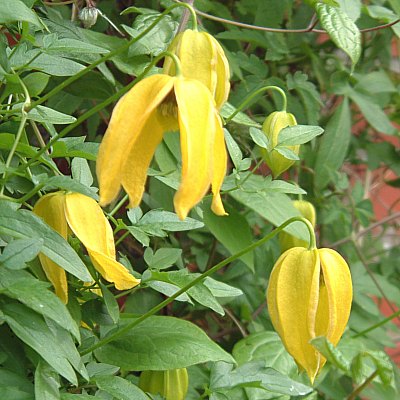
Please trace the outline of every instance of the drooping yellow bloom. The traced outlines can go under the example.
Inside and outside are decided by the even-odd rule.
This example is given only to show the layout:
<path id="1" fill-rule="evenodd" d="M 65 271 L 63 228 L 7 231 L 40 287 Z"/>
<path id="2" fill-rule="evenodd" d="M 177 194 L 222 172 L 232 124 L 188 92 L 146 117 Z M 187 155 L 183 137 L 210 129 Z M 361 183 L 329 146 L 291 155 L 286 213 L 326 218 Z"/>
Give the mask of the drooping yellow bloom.
<path id="1" fill-rule="evenodd" d="M 184 219 L 188 213 L 203 197 L 211 185 L 213 195 L 212 210 L 219 215 L 226 215 L 219 192 L 226 172 L 227 156 L 221 121 L 217 113 L 214 100 L 209 91 L 201 82 L 180 76 L 172 77 L 167 75 L 157 74 L 144 79 L 134 86 L 118 103 L 114 109 L 109 125 L 100 147 L 96 165 L 100 191 L 100 204 L 104 206 L 115 200 L 122 186 L 129 196 L 129 207 L 138 206 L 143 195 L 148 168 L 154 153 L 165 132 L 179 129 L 182 158 L 182 175 L 181 184 L 174 198 L 174 205 L 179 218 Z"/>
<path id="2" fill-rule="evenodd" d="M 280 133 L 285 127 L 297 125 L 294 115 L 285 111 L 277 111 L 270 114 L 263 123 L 262 129 L 265 133 L 269 141 L 271 150 L 263 151 L 264 159 L 271 170 L 273 174 L 274 178 L 276 178 L 293 165 L 295 161 L 287 158 L 274 149 L 278 144 L 278 138 Z M 298 156 L 300 145 L 294 145 L 292 146 L 283 146 L 286 147 Z"/>
<path id="3" fill-rule="evenodd" d="M 283 253 L 276 263 L 272 271 L 267 291 L 267 300 L 270 317 L 275 329 L 287 350 L 293 357 L 298 365 L 306 371 L 312 383 L 327 360 L 309 343 L 311 339 L 320 336 L 324 336 L 336 346 L 344 332 L 350 313 L 352 298 L 352 285 L 350 272 L 347 263 L 336 251 L 326 248 L 309 250 L 301 247 L 294 247 Z"/>
<path id="4" fill-rule="evenodd" d="M 143 371 L 140 376 L 139 383 L 139 387 L 144 391 L 156 395 L 158 394 L 167 400 L 184 400 L 188 390 L 188 373 L 186 368 L 180 368 L 182 369 L 177 369 L 161 371 Z"/>
<path id="5" fill-rule="evenodd" d="M 140 280 L 133 277 L 123 265 L 116 261 L 115 247 L 112 229 L 96 201 L 89 197 L 79 193 L 67 193 L 62 191 L 48 194 L 40 198 L 34 207 L 33 211 L 62 236 L 67 239 L 69 229 L 74 233 L 86 248 L 94 267 L 98 270 L 105 280 L 114 283 L 116 288 L 120 290 L 129 289 L 139 284 Z M 43 254 L 39 254 L 39 258 L 46 276 L 53 285 L 57 294 L 65 304 L 68 300 L 68 291 L 66 274 L 64 270 Z"/>
<path id="6" fill-rule="evenodd" d="M 230 89 L 229 78 L 230 78 L 229 63 L 221 46 L 215 38 L 206 32 L 200 32 L 196 30 L 187 29 L 177 35 L 169 46 L 168 51 L 178 56 L 181 63 L 181 70 L 184 77 L 198 80 L 204 84 L 211 92 L 215 99 L 217 107 L 219 110 L 228 98 Z M 172 76 L 176 75 L 175 64 L 171 58 L 167 57 L 164 62 L 163 72 Z"/>
<path id="7" fill-rule="evenodd" d="M 282 253 L 289 249 L 293 247 L 308 247 L 309 242 L 298 238 L 286 232 L 282 232 L 278 235 L 281 251 Z M 294 200 L 292 203 L 295 208 L 299 211 L 302 217 L 306 218 L 310 222 L 313 227 L 315 227 L 316 221 L 316 212 L 313 204 L 307 201 L 301 200 Z"/>

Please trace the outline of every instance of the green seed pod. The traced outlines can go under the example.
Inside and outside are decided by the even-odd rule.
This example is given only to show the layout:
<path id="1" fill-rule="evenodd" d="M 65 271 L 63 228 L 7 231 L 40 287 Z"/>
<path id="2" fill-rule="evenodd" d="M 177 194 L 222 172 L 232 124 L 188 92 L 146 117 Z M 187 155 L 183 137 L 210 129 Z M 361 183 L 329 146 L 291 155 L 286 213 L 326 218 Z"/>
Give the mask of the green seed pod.
<path id="1" fill-rule="evenodd" d="M 274 178 L 276 178 L 293 165 L 295 161 L 287 158 L 282 155 L 277 151 L 273 149 L 278 143 L 278 137 L 282 129 L 288 126 L 292 126 L 297 125 L 294 115 L 285 111 L 277 111 L 270 114 L 263 123 L 262 129 L 269 140 L 270 150 L 264 150 L 263 153 L 265 161 L 273 173 Z M 292 146 L 283 146 L 285 147 L 297 155 L 298 155 L 300 145 L 296 145 Z"/>
<path id="2" fill-rule="evenodd" d="M 309 244 L 307 240 L 302 240 L 290 234 L 285 232 L 281 232 L 278 236 L 281 250 L 282 253 L 291 248 L 296 247 L 303 247 L 307 248 Z M 292 203 L 295 208 L 299 211 L 302 216 L 307 219 L 311 223 L 313 227 L 315 227 L 316 221 L 316 212 L 313 204 L 307 201 L 300 200 L 296 200 L 292 202 Z"/>
<path id="3" fill-rule="evenodd" d="M 139 386 L 142 390 L 152 394 L 159 394 L 167 400 L 184 400 L 188 390 L 188 374 L 186 368 L 177 369 L 162 371 L 143 371 L 140 376 L 139 382 Z"/>

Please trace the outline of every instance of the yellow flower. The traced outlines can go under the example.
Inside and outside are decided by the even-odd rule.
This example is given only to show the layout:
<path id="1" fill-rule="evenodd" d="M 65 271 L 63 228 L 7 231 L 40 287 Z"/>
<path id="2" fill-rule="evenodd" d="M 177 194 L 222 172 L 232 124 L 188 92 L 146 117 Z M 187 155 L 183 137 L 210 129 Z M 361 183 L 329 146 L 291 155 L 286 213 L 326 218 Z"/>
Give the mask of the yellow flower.
<path id="1" fill-rule="evenodd" d="M 228 98 L 230 89 L 229 78 L 230 78 L 229 65 L 223 49 L 216 39 L 208 33 L 189 29 L 178 34 L 169 46 L 168 51 L 178 56 L 181 63 L 181 70 L 184 77 L 198 80 L 204 84 L 211 92 L 215 99 L 217 107 L 219 110 Z M 175 64 L 171 58 L 167 57 L 164 62 L 163 72 L 172 76 L 176 75 Z"/>
<path id="2" fill-rule="evenodd" d="M 276 178 L 294 164 L 295 160 L 291 160 L 280 154 L 277 150 L 273 149 L 278 143 L 278 138 L 281 130 L 288 126 L 292 126 L 297 125 L 294 115 L 285 111 L 277 111 L 270 114 L 263 123 L 262 129 L 265 133 L 269 141 L 272 151 L 263 151 L 264 159 L 271 170 L 273 174 L 274 178 Z M 286 147 L 298 156 L 300 145 L 294 145 L 292 146 L 283 146 Z"/>
<path id="3" fill-rule="evenodd" d="M 123 265 L 116 261 L 115 247 L 112 229 L 96 201 L 89 197 L 78 193 L 66 193 L 62 191 L 48 194 L 40 198 L 34 207 L 33 211 L 62 236 L 67 239 L 69 229 L 74 233 L 86 248 L 94 266 L 107 281 L 114 283 L 116 288 L 120 290 L 129 289 L 139 284 L 140 280 L 133 277 Z M 64 303 L 68 303 L 68 291 L 66 274 L 64 270 L 43 254 L 39 254 L 39 258 L 46 275 L 55 288 L 56 293 Z"/>
<path id="4" fill-rule="evenodd" d="M 308 241 L 302 240 L 290 234 L 282 231 L 279 235 L 279 240 L 281 251 L 282 253 L 289 249 L 293 247 L 308 247 L 309 243 Z M 316 221 L 316 213 L 313 204 L 307 201 L 299 200 L 294 200 L 292 203 L 295 208 L 300 212 L 302 217 L 306 218 L 310 222 L 313 227 L 315 227 Z"/>
<path id="5" fill-rule="evenodd" d="M 281 338 L 284 345 L 300 367 L 306 371 L 312 383 L 327 360 L 309 343 L 311 339 L 320 336 L 324 336 L 336 346 L 344 332 L 350 313 L 352 298 L 352 285 L 349 267 L 343 258 L 335 251 L 327 248 L 308 250 L 301 247 L 295 247 L 283 253 L 276 263 L 272 270 L 267 291 L 267 300 L 270 317 L 276 331 Z"/>
<path id="6" fill-rule="evenodd" d="M 115 200 L 122 186 L 129 196 L 129 206 L 134 207 L 139 204 L 144 191 L 147 171 L 154 153 L 165 132 L 179 129 L 182 158 L 182 177 L 180 186 L 174 198 L 174 205 L 179 218 L 184 219 L 192 208 L 200 201 L 207 192 L 211 183 L 213 196 L 212 209 L 217 215 L 225 215 L 219 191 L 226 173 L 227 157 L 221 121 L 217 113 L 214 100 L 206 87 L 200 81 L 185 78 L 181 76 L 175 77 L 161 74 L 157 74 L 144 79 L 137 84 L 119 101 L 114 109 L 109 125 L 100 147 L 97 162 L 97 173 L 100 190 L 100 205 L 104 206 Z"/>
<path id="7" fill-rule="evenodd" d="M 188 390 L 188 375 L 186 367 L 180 369 L 176 369 L 161 371 L 143 371 L 140 376 L 139 383 L 139 387 L 144 391 L 155 395 L 158 394 L 167 400 L 184 400 Z"/>

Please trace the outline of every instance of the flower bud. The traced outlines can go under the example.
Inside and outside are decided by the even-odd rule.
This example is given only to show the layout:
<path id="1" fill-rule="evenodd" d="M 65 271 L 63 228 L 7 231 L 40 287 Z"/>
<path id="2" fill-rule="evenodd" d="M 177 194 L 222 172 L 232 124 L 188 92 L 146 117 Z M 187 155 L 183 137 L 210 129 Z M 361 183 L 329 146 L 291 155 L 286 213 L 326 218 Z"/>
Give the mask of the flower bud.
<path id="1" fill-rule="evenodd" d="M 269 115 L 264 122 L 262 128 L 269 141 L 270 150 L 263 151 L 265 161 L 273 173 L 274 178 L 276 178 L 294 164 L 295 160 L 291 160 L 283 156 L 276 150 L 274 148 L 278 143 L 278 137 L 282 129 L 288 126 L 292 126 L 297 125 L 294 115 L 285 111 L 276 111 Z M 285 147 L 297 155 L 298 155 L 300 145 L 296 145 L 292 146 L 283 146 Z"/>
<path id="2" fill-rule="evenodd" d="M 168 51 L 176 55 L 179 59 L 181 63 L 181 71 L 184 77 L 198 80 L 204 84 L 211 92 L 214 97 L 218 110 L 225 103 L 229 95 L 230 87 L 229 81 L 230 75 L 228 62 L 223 49 L 216 39 L 208 33 L 188 29 L 177 35 L 169 46 Z M 176 74 L 175 65 L 171 57 L 166 57 L 164 62 L 163 73 L 173 76 Z"/>
<path id="3" fill-rule="evenodd" d="M 96 24 L 97 18 L 99 13 L 97 8 L 95 7 L 85 7 L 80 10 L 78 17 L 82 22 L 85 28 L 89 28 Z"/>
<path id="4" fill-rule="evenodd" d="M 144 391 L 153 394 L 158 394 L 162 396 L 167 400 L 184 400 L 188 390 L 188 375 L 186 367 L 181 369 L 175 369 L 163 371 L 143 371 L 140 376 L 139 383 L 139 387 Z"/>
<path id="5" fill-rule="evenodd" d="M 298 366 L 306 371 L 312 383 L 327 360 L 309 343 L 314 337 L 325 336 L 335 347 L 339 341 L 345 329 L 350 313 L 352 298 L 352 285 L 350 272 L 347 263 L 336 251 L 326 248 L 309 250 L 299 247 L 294 247 L 283 253 L 274 266 L 271 274 L 267 291 L 267 302 L 271 320 L 285 347 L 295 360 Z"/>
<path id="6" fill-rule="evenodd" d="M 299 239 L 291 234 L 284 232 L 279 233 L 279 240 L 281 251 L 282 253 L 291 248 L 296 247 L 303 247 L 307 248 L 310 243 L 306 240 Z M 307 219 L 311 223 L 313 227 L 315 227 L 316 221 L 316 213 L 313 204 L 307 201 L 301 200 L 296 200 L 292 202 L 292 203 L 295 208 L 300 212 L 301 216 Z"/>

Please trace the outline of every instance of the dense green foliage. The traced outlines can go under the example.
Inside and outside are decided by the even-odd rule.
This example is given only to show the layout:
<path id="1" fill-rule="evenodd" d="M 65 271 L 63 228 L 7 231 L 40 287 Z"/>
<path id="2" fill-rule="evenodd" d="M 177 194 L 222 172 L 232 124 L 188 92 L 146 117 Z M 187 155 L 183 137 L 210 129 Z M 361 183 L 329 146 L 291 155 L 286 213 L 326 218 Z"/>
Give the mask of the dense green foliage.
<path id="1" fill-rule="evenodd" d="M 187 9 L 175 5 L 162 18 L 159 14 L 177 3 L 169 0 L 99 0 L 97 20 L 89 21 L 87 8 L 78 19 L 78 9 L 93 5 L 91 1 L 0 0 L 0 399 L 23 400 L 146 399 L 147 395 L 138 387 L 139 371 L 189 368 L 189 390 L 186 399 L 238 400 L 285 399 L 357 399 L 361 398 L 393 400 L 399 397 L 400 381 L 397 367 L 385 352 L 385 347 L 394 347 L 399 336 L 397 308 L 400 304 L 400 255 L 395 220 L 399 216 L 398 201 L 386 210 L 386 215 L 377 215 L 377 188 L 399 188 L 400 165 L 398 131 L 400 116 L 398 41 L 400 24 L 375 29 L 369 29 L 397 21 L 400 7 L 397 0 L 308 0 L 257 0 L 195 1 L 200 26 L 221 42 L 231 67 L 231 93 L 220 114 L 226 120 L 225 137 L 230 158 L 228 172 L 221 191 L 228 216 L 220 218 L 211 212 L 209 195 L 182 222 L 173 211 L 173 196 L 179 184 L 181 166 L 178 133 L 168 133 L 156 151 L 140 208 L 126 209 L 126 198 L 104 209 L 114 231 L 119 261 L 143 283 L 123 293 L 99 278 L 78 239 L 72 235 L 66 241 L 30 211 L 39 197 L 55 190 L 78 192 L 98 200 L 95 158 L 116 101 L 141 78 L 161 70 L 162 63 L 152 61 L 168 47 Z M 273 329 L 264 298 L 271 270 L 280 253 L 278 235 L 242 255 L 238 253 L 299 213 L 291 202 L 302 197 L 316 206 L 318 247 L 336 248 L 347 260 L 353 277 L 354 299 L 348 327 L 336 349 L 321 336 L 312 343 L 329 360 L 313 386 L 301 372 Z M 284 146 L 301 145 L 298 159 L 289 171 L 274 180 L 263 160 L 268 143 L 261 129 L 267 115 L 282 108 L 282 97 L 275 91 L 260 91 L 242 106 L 249 95 L 270 84 L 285 90 L 289 110 L 298 122 L 295 139 L 283 135 L 276 151 L 291 160 L 298 158 Z M 68 272 L 69 302 L 65 306 L 54 293 L 36 257 L 41 251 Z M 285 227 L 286 232 L 308 241 L 307 231 L 299 221 Z M 379 307 L 382 301 L 390 305 L 391 317 L 386 320 Z M 229 20 L 273 29 L 269 31 L 241 27 Z M 219 271 L 202 279 L 201 275 L 222 261 Z M 303 30 L 309 32 L 272 32 L 276 29 Z M 82 283 L 92 280 L 96 281 L 92 287 Z"/>

